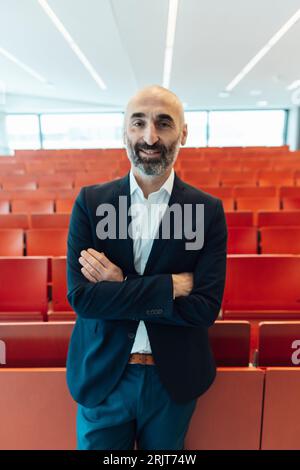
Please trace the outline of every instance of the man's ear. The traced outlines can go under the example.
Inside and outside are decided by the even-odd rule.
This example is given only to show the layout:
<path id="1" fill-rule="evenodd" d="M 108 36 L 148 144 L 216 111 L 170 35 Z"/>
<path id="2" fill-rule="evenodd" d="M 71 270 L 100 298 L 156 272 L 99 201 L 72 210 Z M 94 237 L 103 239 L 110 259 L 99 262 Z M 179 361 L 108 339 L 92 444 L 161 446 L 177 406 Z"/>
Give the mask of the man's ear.
<path id="1" fill-rule="evenodd" d="M 181 145 L 185 145 L 187 139 L 188 133 L 187 124 L 184 124 L 183 127 L 181 135 Z"/>

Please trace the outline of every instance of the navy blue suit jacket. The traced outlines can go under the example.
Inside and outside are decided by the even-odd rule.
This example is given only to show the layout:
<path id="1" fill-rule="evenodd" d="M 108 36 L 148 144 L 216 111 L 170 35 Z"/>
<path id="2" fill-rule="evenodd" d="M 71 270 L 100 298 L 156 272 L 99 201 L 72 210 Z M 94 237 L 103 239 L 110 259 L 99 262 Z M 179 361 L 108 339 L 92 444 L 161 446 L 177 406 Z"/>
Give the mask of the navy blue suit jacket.
<path id="1" fill-rule="evenodd" d="M 171 238 L 167 240 L 160 238 L 155 239 L 143 275 L 138 275 L 134 268 L 133 241 L 130 237 L 102 240 L 97 237 L 96 226 L 101 217 L 95 215 L 98 204 L 109 203 L 118 208 L 119 196 L 127 196 L 130 205 L 129 173 L 124 178 L 106 183 L 82 188 L 74 204 L 69 228 L 67 262 L 68 301 L 78 316 L 70 342 L 67 361 L 67 382 L 74 400 L 87 407 L 95 407 L 109 394 L 121 376 L 128 362 L 139 321 L 144 320 L 160 379 L 175 402 L 182 403 L 197 397 L 204 393 L 212 383 L 217 372 L 208 337 L 208 329 L 217 318 L 221 305 L 225 283 L 227 230 L 223 207 L 220 200 L 183 182 L 176 174 L 169 204 L 204 204 L 204 246 L 200 249 L 187 251 L 185 247 L 186 239 Z M 81 250 L 91 248 L 104 253 L 110 260 L 121 268 L 127 280 L 123 282 L 104 281 L 96 283 L 89 282 L 81 272 L 81 266 L 78 260 Z M 171 273 L 194 272 L 194 286 L 190 295 L 173 299 L 173 286 Z"/>

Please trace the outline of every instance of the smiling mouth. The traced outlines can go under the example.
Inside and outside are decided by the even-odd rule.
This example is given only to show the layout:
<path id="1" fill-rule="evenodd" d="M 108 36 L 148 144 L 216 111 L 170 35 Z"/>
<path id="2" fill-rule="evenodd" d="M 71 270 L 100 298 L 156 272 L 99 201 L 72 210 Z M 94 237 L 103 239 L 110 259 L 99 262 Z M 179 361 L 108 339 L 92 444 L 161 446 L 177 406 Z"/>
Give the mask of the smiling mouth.
<path id="1" fill-rule="evenodd" d="M 155 156 L 159 156 L 161 155 L 161 151 L 157 150 L 153 151 L 155 150 L 139 150 L 140 155 L 149 157 L 150 155 L 150 157 Z"/>

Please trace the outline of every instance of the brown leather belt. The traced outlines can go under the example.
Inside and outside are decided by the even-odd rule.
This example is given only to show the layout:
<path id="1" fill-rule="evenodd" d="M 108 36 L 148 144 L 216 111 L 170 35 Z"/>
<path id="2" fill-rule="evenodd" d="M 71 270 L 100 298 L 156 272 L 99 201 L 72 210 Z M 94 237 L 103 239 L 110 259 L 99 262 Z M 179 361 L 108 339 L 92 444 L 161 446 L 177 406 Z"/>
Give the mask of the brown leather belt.
<path id="1" fill-rule="evenodd" d="M 131 354 L 128 362 L 131 364 L 138 364 L 151 365 L 155 365 L 154 359 L 152 355 L 153 354 L 139 353 L 134 353 L 132 354 Z"/>

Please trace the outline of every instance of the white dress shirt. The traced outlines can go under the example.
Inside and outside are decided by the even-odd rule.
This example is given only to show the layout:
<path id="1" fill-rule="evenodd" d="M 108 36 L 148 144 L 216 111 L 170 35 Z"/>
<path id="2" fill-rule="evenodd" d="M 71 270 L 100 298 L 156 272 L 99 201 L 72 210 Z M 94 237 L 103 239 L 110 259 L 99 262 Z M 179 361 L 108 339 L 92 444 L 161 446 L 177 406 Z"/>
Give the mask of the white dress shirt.
<path id="1" fill-rule="evenodd" d="M 145 198 L 142 191 L 137 182 L 131 170 L 130 173 L 130 191 L 131 197 L 132 219 L 131 225 L 132 231 L 133 245 L 134 265 L 138 274 L 142 275 L 144 271 L 153 243 L 156 234 L 158 230 L 161 219 L 168 205 L 174 182 L 174 171 L 173 168 L 168 178 L 158 191 L 149 194 L 148 199 Z M 151 353 L 151 347 L 144 321 L 140 321 L 138 326 L 134 343 L 132 348 L 131 353 Z"/>

